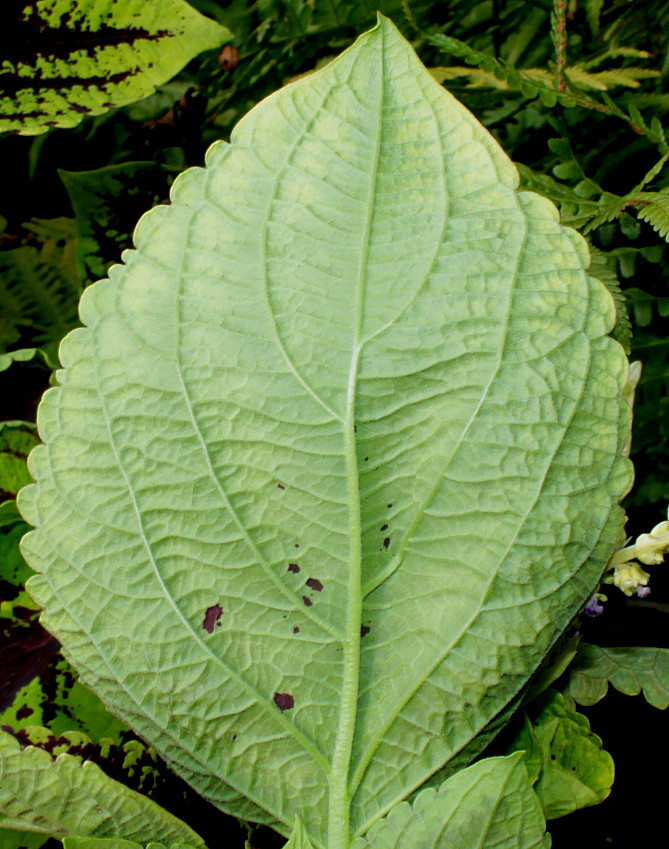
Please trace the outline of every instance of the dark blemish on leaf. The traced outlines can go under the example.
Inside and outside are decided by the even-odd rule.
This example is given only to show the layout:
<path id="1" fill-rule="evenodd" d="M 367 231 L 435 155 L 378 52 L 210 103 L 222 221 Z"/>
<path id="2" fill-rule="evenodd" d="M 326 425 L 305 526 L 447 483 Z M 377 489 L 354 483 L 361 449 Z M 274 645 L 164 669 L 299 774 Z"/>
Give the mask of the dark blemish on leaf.
<path id="1" fill-rule="evenodd" d="M 284 485 L 279 483 L 278 485 L 277 483 L 277 488 L 282 489 L 280 490 L 285 490 L 285 486 Z"/>
<path id="2" fill-rule="evenodd" d="M 295 549 L 296 548 L 299 548 L 299 544 L 294 544 Z"/>
<path id="3" fill-rule="evenodd" d="M 551 756 L 551 760 L 556 760 L 556 755 L 552 754 Z"/>
<path id="4" fill-rule="evenodd" d="M 364 625 L 362 625 L 360 629 L 360 634 L 361 638 L 365 637 L 370 631 L 371 630 L 370 626 Z"/>
<path id="5" fill-rule="evenodd" d="M 296 634 L 300 632 L 300 628 L 297 626 L 296 625 L 293 629 L 293 633 Z"/>
<path id="6" fill-rule="evenodd" d="M 294 708 L 294 699 L 292 695 L 288 693 L 275 693 L 274 697 L 274 701 L 278 708 L 282 711 L 288 710 Z"/>
<path id="7" fill-rule="evenodd" d="M 217 604 L 210 607 L 206 610 L 205 617 L 202 626 L 204 630 L 211 634 L 213 632 L 216 625 L 221 626 L 219 620 L 223 612 L 222 607 Z"/>
<path id="8" fill-rule="evenodd" d="M 384 524 L 380 527 L 380 531 L 384 531 L 388 529 L 388 524 Z"/>
<path id="9" fill-rule="evenodd" d="M 391 539 L 390 541 L 390 537 L 386 537 L 385 539 L 384 537 L 383 544 L 383 545 L 386 550 L 389 546 Z"/>
<path id="10" fill-rule="evenodd" d="M 313 605 L 313 601 L 306 596 L 303 596 L 302 599 L 305 606 L 309 607 Z"/>
<path id="11" fill-rule="evenodd" d="M 34 712 L 32 708 L 27 705 L 23 705 L 16 713 L 16 719 L 21 720 L 29 716 Z"/>
<path id="12" fill-rule="evenodd" d="M 388 505 L 387 503 L 387 508 L 389 509 L 393 507 L 393 505 L 394 504 L 390 503 Z"/>
<path id="13" fill-rule="evenodd" d="M 308 586 L 315 591 L 319 592 L 323 590 L 323 584 L 317 579 L 313 578 L 309 578 L 306 582 L 307 587 Z"/>
<path id="14" fill-rule="evenodd" d="M 236 734 L 232 734 L 232 737 L 231 738 L 233 741 L 236 740 L 237 736 Z"/>
<path id="15" fill-rule="evenodd" d="M 294 563 L 290 563 L 288 566 L 288 571 L 296 574 L 300 572 L 300 568 L 298 564 Z"/>
<path id="16" fill-rule="evenodd" d="M 369 457 L 365 457 L 364 460 L 366 463 L 369 459 Z"/>

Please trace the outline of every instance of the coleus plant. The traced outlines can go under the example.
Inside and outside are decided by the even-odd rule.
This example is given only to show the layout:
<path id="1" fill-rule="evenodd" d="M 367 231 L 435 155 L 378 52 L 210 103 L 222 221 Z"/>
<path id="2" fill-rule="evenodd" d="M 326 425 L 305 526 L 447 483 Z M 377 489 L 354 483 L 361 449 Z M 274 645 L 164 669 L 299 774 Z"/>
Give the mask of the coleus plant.
<path id="1" fill-rule="evenodd" d="M 159 751 L 198 792 L 227 813 L 274 827 L 302 849 L 393 849 L 400 846 L 548 847 L 544 817 L 520 753 L 473 762 L 521 701 L 528 682 L 596 587 L 622 535 L 621 499 L 632 479 L 625 453 L 630 414 L 622 395 L 628 360 L 610 337 L 616 309 L 603 284 L 588 275 L 589 254 L 582 238 L 562 225 L 552 203 L 519 189 L 516 168 L 477 121 L 435 82 L 391 23 L 381 17 L 376 27 L 324 69 L 288 85 L 250 111 L 226 143 L 211 147 L 205 168 L 191 169 L 175 181 L 170 207 L 157 207 L 139 221 L 133 250 L 81 299 L 82 322 L 61 344 L 59 384 L 44 395 L 37 422 L 44 444 L 34 449 L 29 465 L 37 483 L 23 490 L 18 504 L 34 530 L 23 539 L 24 556 L 37 573 L 27 585 L 67 657 L 110 709 Z M 94 849 L 104 839 L 199 845 L 197 835 L 143 803 L 87 764 L 43 760 L 4 735 L 1 809 L 14 827 L 51 830 L 76 849 Z M 110 798 L 111 822 L 92 815 L 50 826 L 81 788 Z"/>

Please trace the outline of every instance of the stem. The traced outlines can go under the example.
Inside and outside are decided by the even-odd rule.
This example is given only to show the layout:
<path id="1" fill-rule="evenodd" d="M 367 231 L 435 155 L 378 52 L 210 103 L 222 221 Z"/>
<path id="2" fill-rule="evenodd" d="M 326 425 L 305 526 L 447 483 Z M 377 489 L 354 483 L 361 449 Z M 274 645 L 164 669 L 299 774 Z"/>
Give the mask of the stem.
<path id="1" fill-rule="evenodd" d="M 558 91 L 566 91 L 565 71 L 567 63 L 566 58 L 566 48 L 567 44 L 566 31 L 566 4 L 565 0 L 554 0 L 553 9 L 551 16 L 551 34 L 555 49 L 556 58 L 554 64 L 554 70 L 556 78 L 556 87 Z"/>

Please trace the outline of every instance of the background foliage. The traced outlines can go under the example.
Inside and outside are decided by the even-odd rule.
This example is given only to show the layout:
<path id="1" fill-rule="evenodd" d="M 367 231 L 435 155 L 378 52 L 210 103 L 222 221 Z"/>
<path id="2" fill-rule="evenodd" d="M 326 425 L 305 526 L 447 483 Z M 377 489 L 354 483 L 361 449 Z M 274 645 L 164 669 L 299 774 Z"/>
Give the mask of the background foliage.
<path id="1" fill-rule="evenodd" d="M 35 438 L 32 427 L 37 401 L 57 363 L 58 340 L 77 323 L 76 304 L 83 288 L 101 277 L 131 243 L 132 227 L 145 210 L 166 200 L 173 177 L 187 166 L 201 164 L 206 147 L 217 138 L 227 139 L 233 126 L 253 105 L 285 82 L 325 64 L 373 22 L 377 7 L 395 21 L 436 77 L 488 127 L 519 167 L 523 184 L 557 203 L 564 222 L 581 231 L 594 245 L 592 272 L 610 287 L 620 310 L 616 336 L 644 366 L 637 394 L 632 452 L 638 480 L 626 503 L 631 537 L 664 518 L 669 495 L 669 338 L 664 329 L 669 310 L 669 142 L 666 137 L 669 107 L 669 6 L 662 0 L 431 0 L 219 0 L 192 0 L 191 5 L 235 34 L 232 42 L 202 54 L 146 98 L 85 119 L 72 129 L 52 128 L 38 136 L 0 136 L 0 155 L 6 164 L 0 218 L 0 405 L 0 570 L 3 682 L 0 699 L 4 722 L 15 728 L 48 724 L 59 739 L 64 730 L 84 732 L 99 746 L 101 738 L 113 741 L 117 765 L 133 761 L 125 749 L 133 738 L 75 681 L 54 640 L 40 630 L 34 607 L 21 588 L 26 576 L 16 545 L 25 528 L 11 501 L 25 479 L 25 455 Z M 597 646 L 666 647 L 669 584 L 659 566 L 652 574 L 653 596 L 628 598 L 610 589 L 604 615 L 578 625 L 590 644 L 579 657 L 565 693 L 586 706 L 604 697 L 608 685 L 630 695 L 642 689 L 655 708 L 615 693 L 589 710 L 592 726 L 615 756 L 619 775 L 611 802 L 555 823 L 554 846 L 567 846 L 572 829 L 594 846 L 629 846 L 639 822 L 629 823 L 630 793 L 644 812 L 652 808 L 652 770 L 662 770 L 662 739 L 652 739 L 667 702 L 667 654 L 597 652 Z M 544 785 L 568 780 L 550 764 L 549 717 L 572 709 L 553 695 L 535 708 L 534 725 L 514 730 L 535 740 L 536 781 Z M 162 793 L 161 804 L 179 808 L 188 792 L 147 751 L 140 751 L 144 792 Z M 210 822 L 225 828 L 241 848 L 243 831 L 209 811 Z M 624 818 L 617 818 L 616 793 L 628 793 Z M 643 745 L 650 740 L 658 759 L 647 764 Z M 255 845 L 269 845 L 272 835 L 255 834 Z M 644 785 L 633 777 L 644 768 Z"/>

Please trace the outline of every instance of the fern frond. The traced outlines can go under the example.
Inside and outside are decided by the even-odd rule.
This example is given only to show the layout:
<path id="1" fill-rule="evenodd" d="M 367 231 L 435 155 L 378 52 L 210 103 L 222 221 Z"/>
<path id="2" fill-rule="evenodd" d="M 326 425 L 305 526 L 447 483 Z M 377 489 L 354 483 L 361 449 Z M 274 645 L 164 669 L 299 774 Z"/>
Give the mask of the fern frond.
<path id="1" fill-rule="evenodd" d="M 582 67 L 575 66 L 566 69 L 566 75 L 573 84 L 579 88 L 602 91 L 606 91 L 614 87 L 640 88 L 640 80 L 655 78 L 661 76 L 660 71 L 638 68 L 610 69 L 591 73 Z"/>
<path id="2" fill-rule="evenodd" d="M 543 69 L 518 70 L 502 62 L 491 55 L 475 49 L 458 39 L 442 34 L 427 36 L 427 41 L 444 52 L 462 59 L 468 64 L 476 65 L 507 84 L 509 88 L 520 92 L 529 99 L 540 97 L 543 104 L 550 108 L 558 103 L 564 106 L 571 107 L 579 106 L 609 115 L 614 115 L 632 125 L 638 131 L 644 134 L 646 127 L 637 124 L 613 102 L 609 100 L 604 103 L 594 100 L 582 90 L 575 87 L 567 77 L 563 78 L 567 84 L 565 91 L 555 89 L 552 76 Z"/>
<path id="3" fill-rule="evenodd" d="M 46 347 L 50 354 L 65 333 L 75 325 L 77 320 L 77 304 L 81 289 L 80 279 L 76 268 L 75 241 L 63 235 L 64 231 L 58 220 L 47 222 L 37 220 L 31 223 L 30 228 L 46 239 L 40 249 L 28 246 L 0 252 L 0 313 L 7 321 L 0 325 L 0 351 L 17 340 L 20 327 L 26 331 L 31 343 L 38 347 Z"/>
<path id="4" fill-rule="evenodd" d="M 663 238 L 669 242 L 669 187 L 656 192 L 640 192 L 635 197 L 635 202 L 647 204 L 644 206 L 639 206 L 637 213 L 638 218 L 645 221 Z"/>

